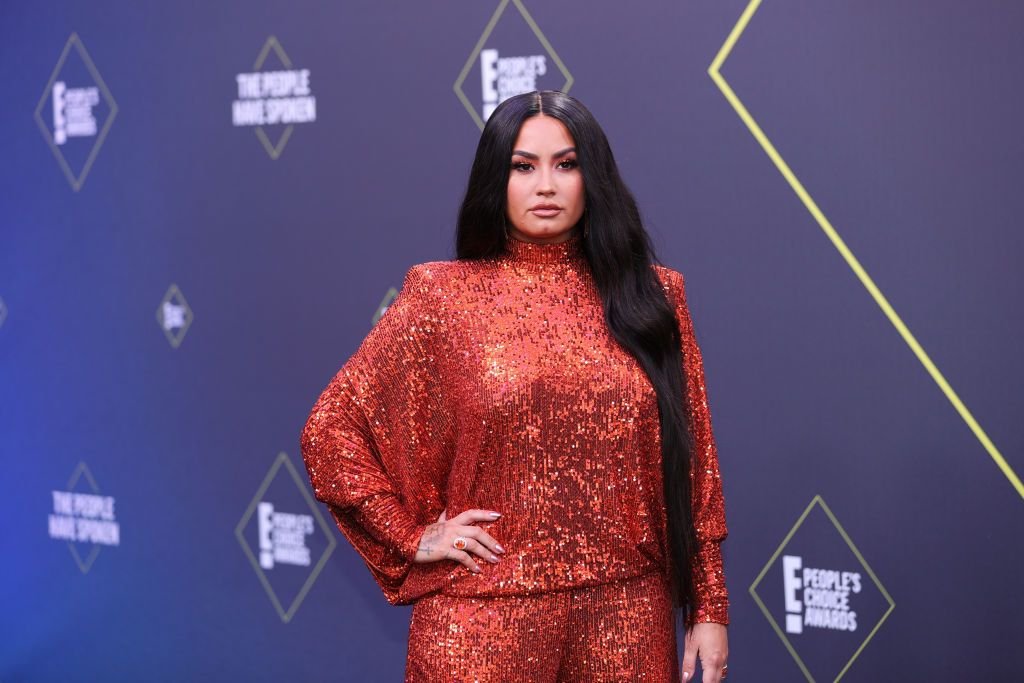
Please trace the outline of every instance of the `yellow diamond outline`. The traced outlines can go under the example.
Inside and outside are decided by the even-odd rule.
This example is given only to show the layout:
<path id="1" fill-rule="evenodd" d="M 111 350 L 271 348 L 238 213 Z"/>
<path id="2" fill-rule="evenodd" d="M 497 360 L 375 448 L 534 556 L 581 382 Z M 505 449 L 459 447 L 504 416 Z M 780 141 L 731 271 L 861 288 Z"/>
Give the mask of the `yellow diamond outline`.
<path id="1" fill-rule="evenodd" d="M 72 32 L 67 40 L 55 67 L 34 112 L 34 118 L 46 142 L 57 159 L 58 163 L 75 192 L 81 189 L 118 112 L 119 108 L 111 93 L 76 32 Z M 43 118 L 41 113 L 47 98 L 51 95 L 53 84 L 57 78 L 73 46 L 76 48 L 87 69 L 101 91 L 110 108 L 110 112 L 105 123 L 102 127 L 81 171 L 77 177 L 53 139 L 53 135 Z"/>
<path id="2" fill-rule="evenodd" d="M 1024 484 L 966 407 L 854 255 L 842 239 L 763 131 L 721 74 L 721 68 L 761 2 L 761 0 L 751 0 L 747 6 L 709 67 L 708 73 L 743 122 L 821 228 L 825 233 L 920 362 L 1021 497 L 1024 498 Z"/>
<path id="3" fill-rule="evenodd" d="M 284 623 L 289 623 L 300 607 L 337 545 L 336 539 L 318 509 L 316 504 L 287 454 L 280 451 L 235 529 L 235 536 L 256 573 L 273 606 Z M 327 547 L 293 600 L 288 610 L 285 610 L 244 536 L 244 529 L 254 513 L 256 506 L 282 466 L 288 471 L 311 511 L 328 542 Z"/>
<path id="4" fill-rule="evenodd" d="M 895 607 L 895 603 L 876 575 L 825 502 L 820 494 L 816 494 L 749 588 L 749 592 L 808 680 L 814 683 L 814 679 L 799 656 L 792 644 L 756 592 L 756 588 L 793 536 L 799 529 L 815 505 L 819 505 L 868 574 L 890 606 L 882 616 L 833 681 L 837 683 L 853 664 Z"/>
<path id="5" fill-rule="evenodd" d="M 277 160 L 281 155 L 294 130 L 294 124 L 287 125 L 276 145 L 272 143 L 262 125 L 255 128 L 255 134 L 272 160 Z M 274 50 L 284 66 L 289 69 L 293 67 L 292 62 L 275 36 L 270 35 L 261 50 L 254 63 L 253 69 L 256 73 L 261 70 L 270 50 Z"/>
<path id="6" fill-rule="evenodd" d="M 507 6 L 510 0 L 501 0 L 466 62 L 453 86 L 456 95 L 482 132 L 485 123 L 463 91 L 462 86 L 480 52 Z M 574 78 L 571 74 L 523 4 L 521 0 L 511 0 L 535 35 L 563 75 L 566 80 L 561 89 L 562 93 L 568 93 L 574 82 Z"/>
<path id="7" fill-rule="evenodd" d="M 178 349 L 184 338 L 194 319 L 194 314 L 184 295 L 175 283 L 172 282 L 156 310 L 156 319 L 158 324 L 170 343 L 173 349 Z M 163 308 L 164 304 L 174 298 L 175 294 L 179 297 L 186 310 L 186 319 L 185 324 L 179 331 L 177 335 L 172 334 L 170 330 L 166 329 L 163 323 Z"/>
<path id="8" fill-rule="evenodd" d="M 100 490 L 93 475 L 84 461 L 79 462 L 68 481 L 67 492 L 73 492 L 74 487 L 82 476 L 84 475 L 94 495 L 100 495 Z M 100 544 L 94 543 L 92 549 L 85 560 L 83 561 L 74 543 L 68 540 L 67 545 L 76 563 L 82 574 L 87 574 L 95 561 L 101 549 Z"/>
<path id="9" fill-rule="evenodd" d="M 393 286 L 388 289 L 388 290 L 378 306 L 372 319 L 371 326 L 375 325 L 385 313 L 388 306 L 397 298 L 398 290 Z"/>

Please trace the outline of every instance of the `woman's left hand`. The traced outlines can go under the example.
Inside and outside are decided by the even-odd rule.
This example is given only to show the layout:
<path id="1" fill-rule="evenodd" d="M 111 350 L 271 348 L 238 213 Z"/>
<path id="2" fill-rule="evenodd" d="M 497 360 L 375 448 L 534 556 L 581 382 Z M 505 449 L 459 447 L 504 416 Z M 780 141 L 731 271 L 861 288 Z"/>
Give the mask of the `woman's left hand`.
<path id="1" fill-rule="evenodd" d="M 723 624 L 712 622 L 704 622 L 695 624 L 692 631 L 687 633 L 684 642 L 684 653 L 682 665 L 683 679 L 684 683 L 688 683 L 693 680 L 697 657 L 699 656 L 703 673 L 702 683 L 719 683 L 725 680 L 722 669 L 727 663 L 728 654 L 727 627 Z"/>

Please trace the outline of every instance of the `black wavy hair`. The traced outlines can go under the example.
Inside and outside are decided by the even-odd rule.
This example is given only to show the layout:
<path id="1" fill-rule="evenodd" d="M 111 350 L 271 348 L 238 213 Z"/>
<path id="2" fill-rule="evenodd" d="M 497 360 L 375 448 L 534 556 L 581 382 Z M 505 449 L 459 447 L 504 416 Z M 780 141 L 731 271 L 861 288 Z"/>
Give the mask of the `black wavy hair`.
<path id="1" fill-rule="evenodd" d="M 574 231 L 589 226 L 581 245 L 603 303 L 605 318 L 611 335 L 637 359 L 656 391 L 659 413 L 664 485 L 670 553 L 672 599 L 674 608 L 697 607 L 690 561 L 698 546 L 692 517 L 690 475 L 693 444 L 684 409 L 686 378 L 683 372 L 681 341 L 675 313 L 651 264 L 658 262 L 633 195 L 622 180 L 606 136 L 593 115 L 576 99 L 559 91 L 536 91 L 507 98 L 493 111 L 482 131 L 458 216 L 456 236 L 456 256 L 458 260 L 491 258 L 505 253 L 505 231 L 507 192 L 513 146 L 523 123 L 529 116 L 548 115 L 564 124 L 574 140 L 577 160 L 584 179 L 585 209 Z"/>

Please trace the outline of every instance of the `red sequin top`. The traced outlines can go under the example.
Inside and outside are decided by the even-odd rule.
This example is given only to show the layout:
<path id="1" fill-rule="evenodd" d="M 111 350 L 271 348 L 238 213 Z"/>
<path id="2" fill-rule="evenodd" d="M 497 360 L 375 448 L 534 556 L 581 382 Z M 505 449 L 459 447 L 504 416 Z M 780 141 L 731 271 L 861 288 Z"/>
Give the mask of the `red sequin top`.
<path id="1" fill-rule="evenodd" d="M 316 401 L 301 435 L 301 448 L 316 498 L 327 504 L 339 527 L 364 560 L 391 604 L 407 604 L 439 589 L 452 596 L 521 594 L 597 584 L 669 569 L 662 476 L 659 423 L 655 392 L 637 360 L 608 333 L 601 301 L 576 235 L 564 243 L 540 244 L 509 239 L 506 254 L 488 260 L 426 262 L 409 268 L 400 293 Z M 702 360 L 687 307 L 682 274 L 654 264 L 678 319 L 688 388 L 686 410 L 695 445 L 691 471 L 693 512 L 700 551 L 691 559 L 699 603 L 687 621 L 728 623 L 728 599 L 719 544 L 727 537 L 722 488 L 703 375 Z M 448 519 L 470 508 L 500 511 L 500 520 L 480 523 L 506 550 L 498 564 L 479 562 L 479 575 L 451 560 L 415 564 L 418 540 L 446 508 Z"/>

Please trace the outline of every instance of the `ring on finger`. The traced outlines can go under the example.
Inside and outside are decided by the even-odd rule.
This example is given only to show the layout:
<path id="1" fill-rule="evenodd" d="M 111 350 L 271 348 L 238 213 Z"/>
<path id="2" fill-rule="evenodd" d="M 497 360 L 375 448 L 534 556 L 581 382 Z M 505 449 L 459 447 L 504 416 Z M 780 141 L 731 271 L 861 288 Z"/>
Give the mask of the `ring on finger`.
<path id="1" fill-rule="evenodd" d="M 467 538 L 462 536 L 457 536 L 452 543 L 453 547 L 458 550 L 465 550 L 468 544 Z"/>

